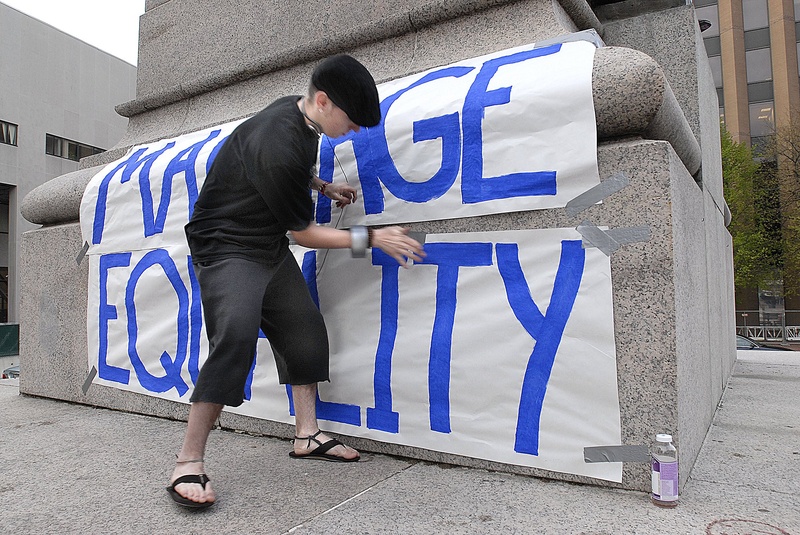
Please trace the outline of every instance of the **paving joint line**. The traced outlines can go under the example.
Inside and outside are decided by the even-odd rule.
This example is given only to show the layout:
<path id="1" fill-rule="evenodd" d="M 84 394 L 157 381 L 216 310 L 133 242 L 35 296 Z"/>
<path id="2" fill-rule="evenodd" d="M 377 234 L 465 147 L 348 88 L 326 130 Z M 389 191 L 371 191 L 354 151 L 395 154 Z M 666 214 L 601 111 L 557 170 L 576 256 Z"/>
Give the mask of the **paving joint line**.
<path id="1" fill-rule="evenodd" d="M 414 461 L 406 467 L 378 481 L 361 491 L 339 503 L 320 513 L 312 516 L 303 521 L 299 524 L 291 528 L 287 531 L 282 534 L 284 535 L 288 535 L 305 526 L 309 521 L 320 518 L 346 504 L 365 494 L 390 479 L 419 464 L 422 461 Z"/>
<path id="2" fill-rule="evenodd" d="M 744 488 L 759 491 L 761 492 L 774 493 L 787 496 L 795 496 L 797 492 L 784 491 L 770 488 L 760 487 L 750 484 L 733 483 L 724 481 L 718 481 L 711 479 L 705 479 L 701 477 L 691 477 L 686 486 L 688 487 L 694 482 L 720 486 L 728 488 L 731 487 Z"/>

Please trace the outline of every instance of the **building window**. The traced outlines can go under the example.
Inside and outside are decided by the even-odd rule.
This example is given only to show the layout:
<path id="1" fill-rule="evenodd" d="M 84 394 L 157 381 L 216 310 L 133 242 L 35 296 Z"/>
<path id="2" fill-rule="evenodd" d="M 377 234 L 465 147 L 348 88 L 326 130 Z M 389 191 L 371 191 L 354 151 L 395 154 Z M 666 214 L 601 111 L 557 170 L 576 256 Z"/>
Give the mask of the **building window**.
<path id="1" fill-rule="evenodd" d="M 774 134 L 774 102 L 762 102 L 749 105 L 750 123 L 750 132 L 751 138 L 764 137 Z"/>
<path id="2" fill-rule="evenodd" d="M 767 0 L 742 0 L 744 27 L 745 31 L 768 27 L 769 23 Z"/>
<path id="3" fill-rule="evenodd" d="M 747 85 L 748 99 L 748 103 L 754 103 L 770 101 L 774 100 L 774 89 L 772 80 L 763 82 L 752 83 Z"/>
<path id="4" fill-rule="evenodd" d="M 754 50 L 750 50 L 745 52 L 746 61 L 747 83 L 752 83 L 772 80 L 771 57 L 769 48 Z"/>
<path id="5" fill-rule="evenodd" d="M 769 48 L 771 44 L 770 37 L 769 28 L 760 28 L 762 29 L 752 30 L 744 32 L 744 36 L 745 50 L 752 50 L 764 48 Z"/>
<path id="6" fill-rule="evenodd" d="M 18 125 L 4 121 L 0 121 L 0 143 L 17 146 L 17 139 Z"/>
<path id="7" fill-rule="evenodd" d="M 761 137 L 751 137 L 751 150 L 757 160 L 763 162 L 765 157 L 770 159 L 769 150 L 772 140 L 772 136 L 763 136 Z"/>
<path id="8" fill-rule="evenodd" d="M 798 55 L 798 68 L 800 72 L 800 43 L 797 43 L 796 46 L 797 51 Z"/>
<path id="9" fill-rule="evenodd" d="M 719 25 L 718 6 L 713 4 L 712 6 L 696 8 L 695 13 L 698 20 L 706 20 L 711 23 L 710 27 L 702 33 L 703 38 L 719 37 L 720 33 Z"/>
<path id="10" fill-rule="evenodd" d="M 722 83 L 722 64 L 720 56 L 708 57 L 713 80 L 716 88 L 721 88 L 723 84 Z"/>
<path id="11" fill-rule="evenodd" d="M 75 161 L 78 161 L 85 157 L 104 152 L 104 149 L 99 148 L 49 134 L 46 134 L 46 154 L 55 156 Z"/>
<path id="12" fill-rule="evenodd" d="M 705 38 L 704 43 L 707 54 L 709 57 L 721 55 L 721 43 L 719 37 L 713 37 L 709 38 Z"/>
<path id="13" fill-rule="evenodd" d="M 800 0 L 794 0 L 794 20 L 796 21 L 800 21 Z"/>

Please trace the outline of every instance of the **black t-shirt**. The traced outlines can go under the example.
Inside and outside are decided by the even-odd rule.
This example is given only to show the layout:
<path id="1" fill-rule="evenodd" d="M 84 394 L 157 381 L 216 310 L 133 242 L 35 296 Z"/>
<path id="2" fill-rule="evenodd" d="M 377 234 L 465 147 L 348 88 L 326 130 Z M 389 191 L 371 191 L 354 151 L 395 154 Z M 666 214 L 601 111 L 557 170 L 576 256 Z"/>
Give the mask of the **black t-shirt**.
<path id="1" fill-rule="evenodd" d="M 193 214 L 185 229 L 193 260 L 197 262 L 235 256 L 272 264 L 282 259 L 288 249 L 287 230 L 304 230 L 313 218 L 313 205 L 310 194 L 310 186 L 318 148 L 318 137 L 306 124 L 297 106 L 298 96 L 289 96 L 277 100 L 257 114 L 236 127 L 217 154 L 196 202 Z"/>

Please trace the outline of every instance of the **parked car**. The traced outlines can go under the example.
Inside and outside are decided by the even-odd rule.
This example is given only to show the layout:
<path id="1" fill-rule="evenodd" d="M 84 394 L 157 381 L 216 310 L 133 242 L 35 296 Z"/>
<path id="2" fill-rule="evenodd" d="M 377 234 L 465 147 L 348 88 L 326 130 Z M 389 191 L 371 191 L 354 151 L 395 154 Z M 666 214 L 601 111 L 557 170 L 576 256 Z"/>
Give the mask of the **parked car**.
<path id="1" fill-rule="evenodd" d="M 5 369 L 0 376 L 0 378 L 5 379 L 12 378 L 19 378 L 20 372 L 20 365 L 16 365 Z"/>
<path id="2" fill-rule="evenodd" d="M 736 335 L 737 343 L 737 350 L 766 350 L 789 351 L 793 350 L 787 347 L 766 345 L 741 335 Z"/>

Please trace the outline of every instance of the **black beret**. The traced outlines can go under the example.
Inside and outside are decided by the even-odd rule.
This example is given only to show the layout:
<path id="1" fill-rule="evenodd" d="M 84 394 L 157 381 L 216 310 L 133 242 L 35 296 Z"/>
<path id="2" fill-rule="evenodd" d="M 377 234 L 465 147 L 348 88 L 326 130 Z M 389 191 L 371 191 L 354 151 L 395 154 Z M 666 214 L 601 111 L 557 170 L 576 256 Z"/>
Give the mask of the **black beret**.
<path id="1" fill-rule="evenodd" d="M 311 83 L 317 89 L 325 92 L 334 104 L 345 112 L 351 121 L 361 126 L 371 127 L 377 125 L 381 120 L 380 103 L 377 89 L 374 79 L 366 68 L 354 58 L 344 53 L 327 58 L 318 65 L 312 74 Z"/>

